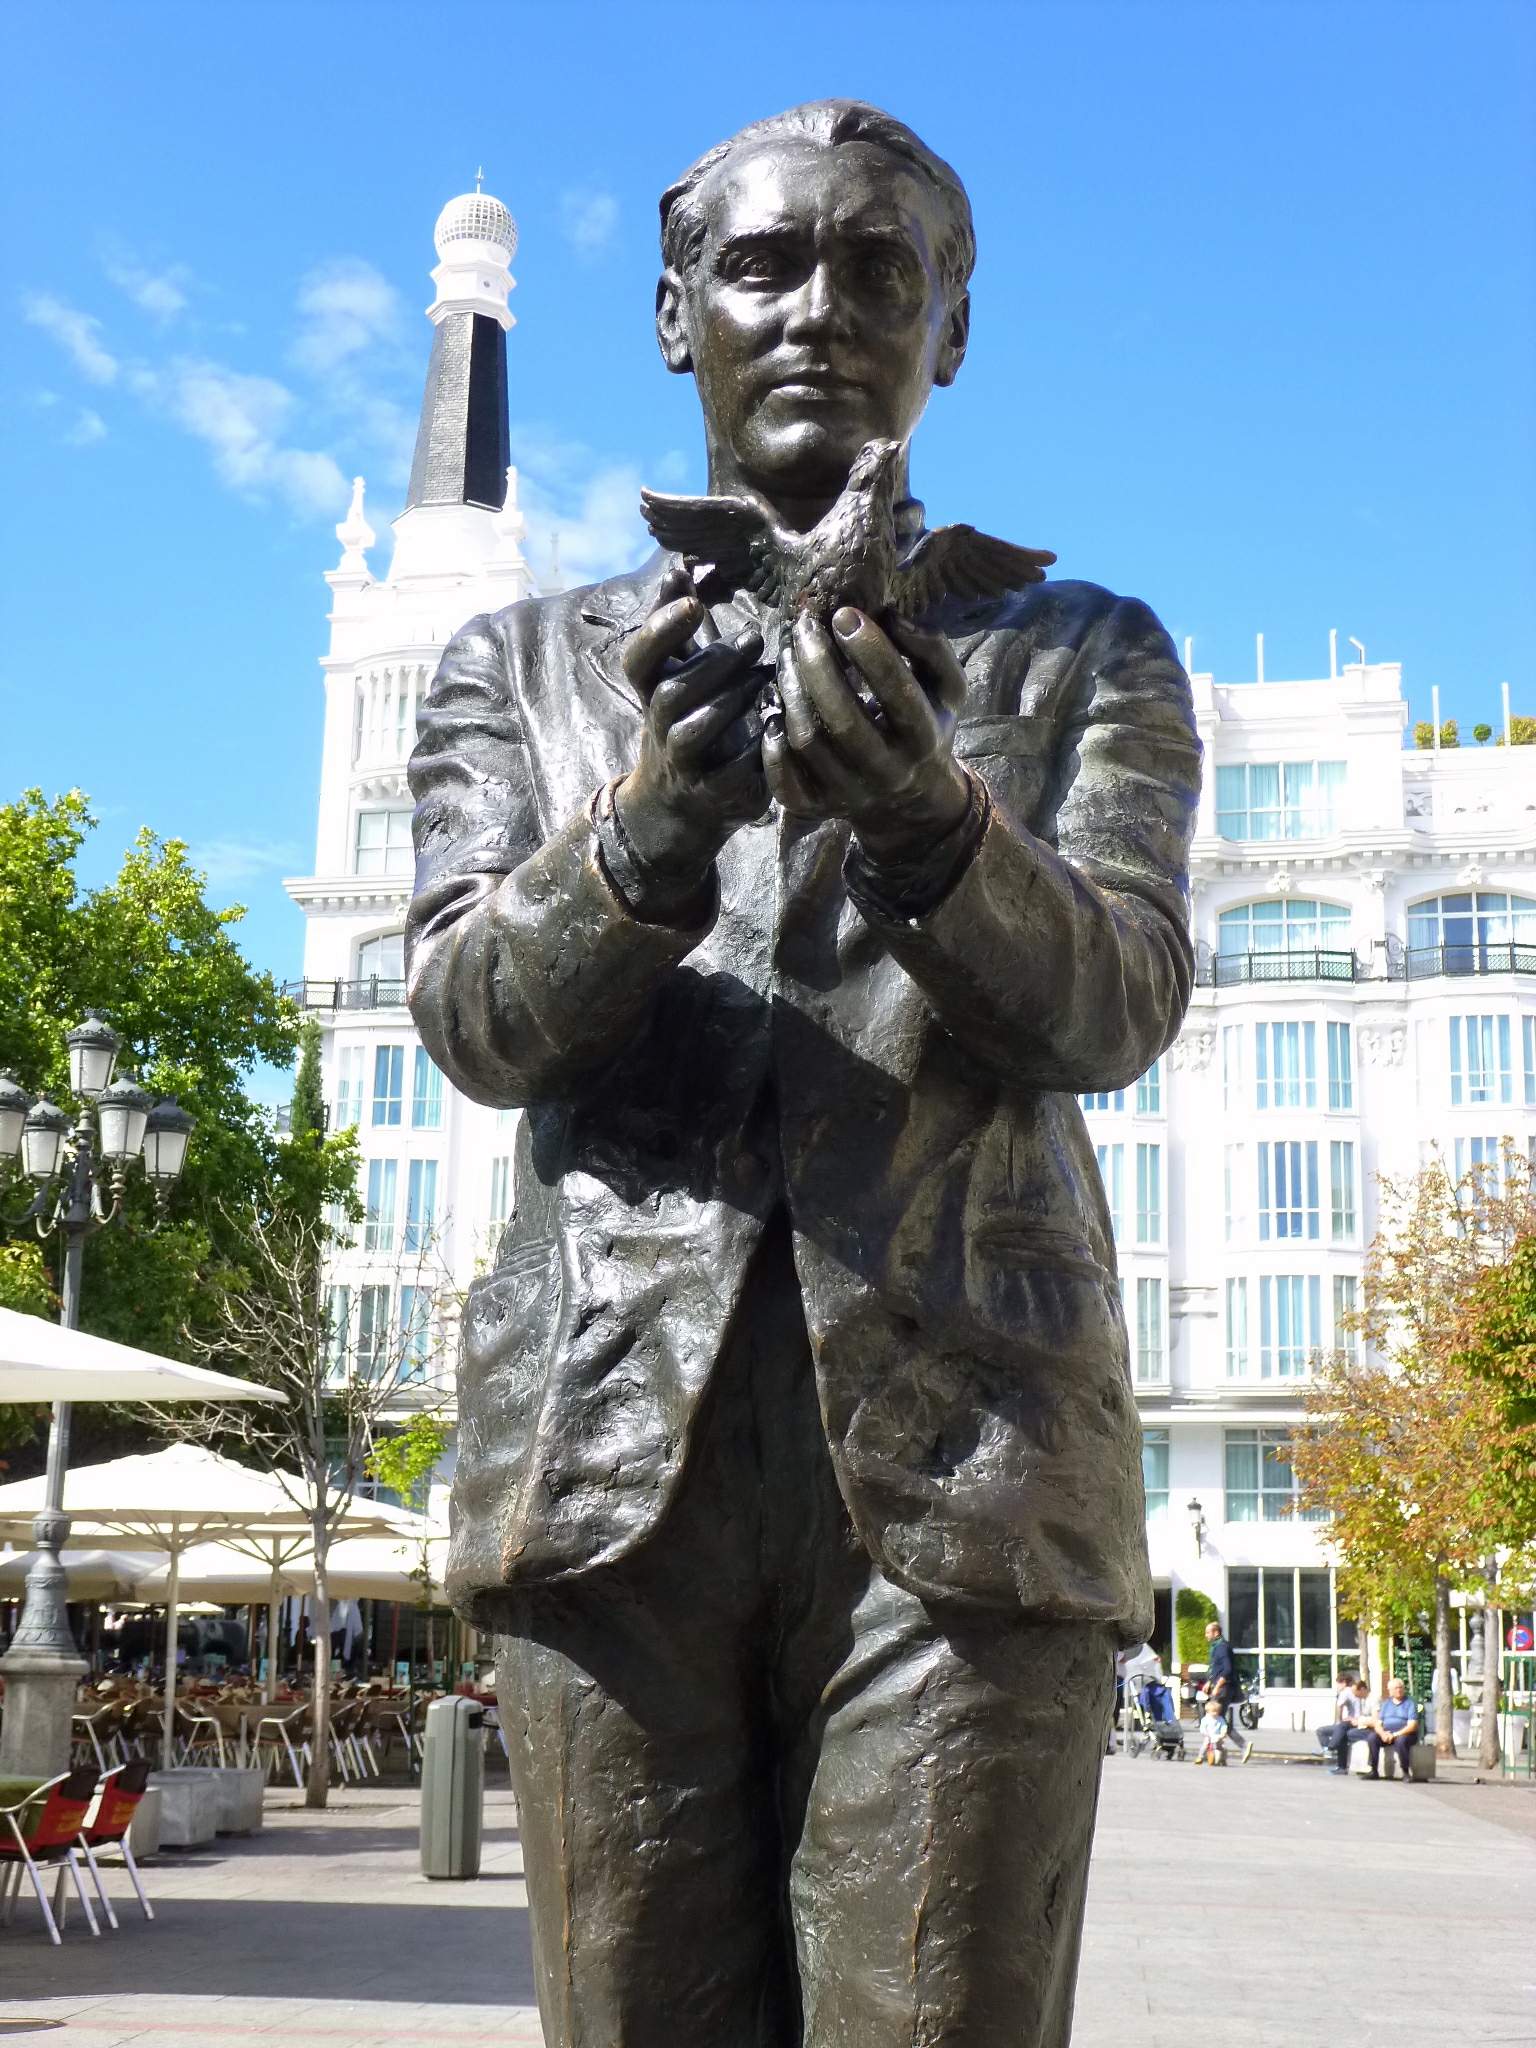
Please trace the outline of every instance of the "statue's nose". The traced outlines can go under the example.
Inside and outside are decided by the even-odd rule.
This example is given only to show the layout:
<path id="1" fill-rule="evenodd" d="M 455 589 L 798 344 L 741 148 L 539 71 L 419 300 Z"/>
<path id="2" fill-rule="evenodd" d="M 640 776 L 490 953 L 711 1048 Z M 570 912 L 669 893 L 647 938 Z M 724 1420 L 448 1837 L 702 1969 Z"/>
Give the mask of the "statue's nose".
<path id="1" fill-rule="evenodd" d="M 785 324 L 786 339 L 797 339 L 845 329 L 847 324 L 847 309 L 835 285 L 829 266 L 823 261 L 814 266 L 792 299 Z"/>

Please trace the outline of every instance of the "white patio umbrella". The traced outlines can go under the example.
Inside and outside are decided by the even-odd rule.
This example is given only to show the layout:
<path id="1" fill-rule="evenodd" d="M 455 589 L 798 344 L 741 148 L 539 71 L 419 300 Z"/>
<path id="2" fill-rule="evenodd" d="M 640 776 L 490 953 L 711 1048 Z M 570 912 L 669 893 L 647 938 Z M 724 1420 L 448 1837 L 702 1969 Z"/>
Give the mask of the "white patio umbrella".
<path id="1" fill-rule="evenodd" d="M 134 1401 L 145 1402 L 251 1400 L 282 1402 L 287 1397 L 273 1389 L 159 1356 L 10 1309 L 0 1308 L 0 1403 Z"/>
<path id="2" fill-rule="evenodd" d="M 310 1524 L 301 1481 L 244 1467 L 198 1445 L 178 1444 L 157 1452 L 71 1469 L 69 1513 L 76 1529 L 119 1537 L 169 1558 L 163 1595 L 168 1612 L 163 1762 L 168 1768 L 172 1752 L 180 1562 L 192 1546 L 215 1538 L 276 1553 L 285 1542 L 296 1552 L 308 1539 Z M 44 1477 L 0 1486 L 0 1538 L 27 1527 L 46 1499 Z M 362 1500 L 353 1503 L 339 1528 L 342 1535 L 386 1532 L 398 1523 L 401 1511 Z"/>
<path id="3" fill-rule="evenodd" d="M 157 1555 L 96 1549 L 66 1549 L 58 1556 L 68 1575 L 71 1596 L 78 1600 L 122 1601 L 134 1597 L 138 1582 L 155 1572 L 163 1560 Z M 17 1599 L 23 1594 L 27 1573 L 40 1554 L 35 1551 L 10 1551 L 0 1556 L 0 1599 Z"/>
<path id="4" fill-rule="evenodd" d="M 291 1596 L 315 1597 L 314 1551 L 307 1537 L 296 1546 L 275 1535 L 261 1542 L 267 1558 L 258 1558 L 253 1546 L 218 1541 L 200 1544 L 187 1551 L 179 1563 L 180 1593 L 229 1605 L 251 1605 Z M 338 1540 L 329 1550 L 326 1577 L 328 1597 L 333 1600 L 372 1599 L 410 1604 L 422 1599 L 423 1585 L 417 1576 L 425 1545 L 432 1600 L 443 1602 L 442 1578 L 446 1562 L 446 1535 L 387 1535 Z M 169 1568 L 155 1560 L 136 1588 L 141 1598 L 155 1600 L 166 1583 Z"/>

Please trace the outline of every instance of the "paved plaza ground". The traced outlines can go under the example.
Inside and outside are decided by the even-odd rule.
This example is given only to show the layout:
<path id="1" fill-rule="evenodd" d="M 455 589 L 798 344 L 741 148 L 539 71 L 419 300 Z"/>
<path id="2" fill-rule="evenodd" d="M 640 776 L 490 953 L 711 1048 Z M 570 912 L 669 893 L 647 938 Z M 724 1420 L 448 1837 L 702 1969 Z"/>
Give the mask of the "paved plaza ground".
<path id="1" fill-rule="evenodd" d="M 1536 2043 L 1536 1790 L 1462 1784 L 1414 1786 L 1334 1779 L 1315 1766 L 1261 1761 L 1222 1772 L 1119 1756 L 1106 1763 L 1074 2048 L 1184 2048 L 1208 2040 L 1260 2048 L 1419 2048 L 1419 2043 L 1475 2040 L 1483 2048 Z M 313 1815 L 273 1792 L 263 1835 L 157 1861 L 147 1876 L 158 1919 L 147 1926 L 118 1874 L 109 1875 L 123 1927 L 93 1943 L 75 1919 L 60 1951 L 47 1946 L 34 1905 L 0 1934 L 0 2041 L 57 2038 L 69 2048 L 210 2048 L 254 2042 L 311 2048 L 537 2048 L 521 1861 L 510 1795 L 491 1792 L 482 1879 L 472 1884 L 428 1884 L 417 1875 L 417 1800 L 407 1789 L 340 1793 L 329 1813 Z"/>

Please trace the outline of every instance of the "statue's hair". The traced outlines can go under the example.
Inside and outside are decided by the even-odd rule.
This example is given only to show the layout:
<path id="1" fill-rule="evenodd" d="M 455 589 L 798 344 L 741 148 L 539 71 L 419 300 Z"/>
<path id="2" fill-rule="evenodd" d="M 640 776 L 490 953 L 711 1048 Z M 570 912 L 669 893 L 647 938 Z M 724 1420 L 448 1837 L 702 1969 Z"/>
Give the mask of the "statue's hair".
<path id="1" fill-rule="evenodd" d="M 781 137 L 805 139 L 831 146 L 848 142 L 863 142 L 883 149 L 926 180 L 943 204 L 949 222 L 936 255 L 946 287 L 954 296 L 964 289 L 974 266 L 976 251 L 970 202 L 958 174 L 901 121 L 868 103 L 845 100 L 809 102 L 751 124 L 705 153 L 662 194 L 660 206 L 663 265 L 686 276 L 697 260 L 708 225 L 697 195 L 708 176 L 739 151 Z"/>

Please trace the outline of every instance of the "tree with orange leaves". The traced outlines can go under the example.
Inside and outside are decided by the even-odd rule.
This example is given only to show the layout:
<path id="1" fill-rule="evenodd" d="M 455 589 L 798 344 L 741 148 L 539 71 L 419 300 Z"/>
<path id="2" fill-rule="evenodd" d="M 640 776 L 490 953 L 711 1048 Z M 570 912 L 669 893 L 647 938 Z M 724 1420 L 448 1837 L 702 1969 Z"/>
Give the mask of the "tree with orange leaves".
<path id="1" fill-rule="evenodd" d="M 1533 1531 L 1514 1475 L 1536 1457 L 1536 1425 L 1518 1420 L 1497 1374 L 1474 1366 L 1471 1316 L 1477 1303 L 1498 1300 L 1515 1252 L 1536 1226 L 1530 1171 L 1511 1146 L 1497 1168 L 1479 1168 L 1455 1181 L 1438 1159 L 1410 1179 L 1380 1182 L 1381 1225 L 1367 1255 L 1359 1309 L 1348 1319 L 1354 1347 L 1317 1361 L 1306 1424 L 1290 1446 L 1302 1509 L 1325 1510 L 1332 1521 L 1328 1539 L 1340 1555 L 1340 1605 L 1374 1629 L 1434 1617 L 1436 1751 L 1452 1755 L 1451 1593 L 1485 1585 L 1490 1558 L 1501 1557 L 1506 1588 L 1528 1575 Z"/>

